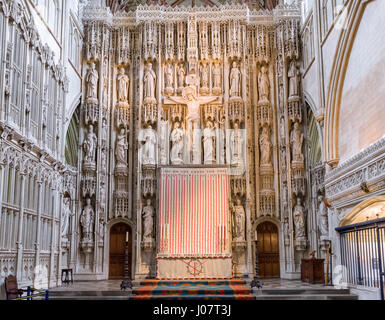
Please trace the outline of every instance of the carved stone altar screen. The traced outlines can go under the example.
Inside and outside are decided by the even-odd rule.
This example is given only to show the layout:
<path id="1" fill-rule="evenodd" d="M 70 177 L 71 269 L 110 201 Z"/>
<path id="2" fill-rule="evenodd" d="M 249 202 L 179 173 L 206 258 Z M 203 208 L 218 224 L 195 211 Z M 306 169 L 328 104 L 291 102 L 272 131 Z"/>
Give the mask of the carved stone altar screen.
<path id="1" fill-rule="evenodd" d="M 123 220 L 133 228 L 133 277 L 140 280 L 149 277 L 199 277 L 205 268 L 207 277 L 253 276 L 253 235 L 258 223 L 268 220 L 281 225 L 281 274 L 299 278 L 301 258 L 308 248 L 308 185 L 306 181 L 306 170 L 303 103 L 300 93 L 300 76 L 297 68 L 300 57 L 299 34 L 300 9 L 295 5 L 280 5 L 273 11 L 252 11 L 247 5 L 229 4 L 207 7 L 138 6 L 133 12 L 112 12 L 90 0 L 84 11 L 85 38 L 84 67 L 84 94 L 82 102 L 82 125 L 80 136 L 83 146 L 79 176 L 82 191 L 78 210 L 85 213 L 84 225 L 76 227 L 82 231 L 77 259 L 82 262 L 77 275 L 106 274 L 104 257 L 109 255 L 104 239 L 107 227 Z M 200 218 L 221 217 L 227 223 L 202 225 L 199 233 L 184 230 L 188 225 L 174 221 L 166 204 L 176 204 L 161 197 L 175 192 L 159 186 L 159 174 L 165 179 L 179 171 L 178 180 L 191 173 L 191 179 L 206 179 L 212 175 L 222 175 L 227 187 L 217 205 L 229 206 L 223 211 L 217 209 L 210 213 L 210 201 L 204 204 Z M 226 261 L 221 267 L 213 260 L 201 261 L 204 255 L 218 255 Z M 197 212 L 180 209 L 177 214 L 191 220 Z M 185 189 L 184 196 L 199 198 L 197 193 Z M 216 250 L 199 247 L 211 244 L 222 247 Z M 184 198 L 183 205 L 189 206 L 193 199 Z M 205 191 L 200 196 L 211 196 L 216 193 Z M 190 260 L 179 259 L 179 255 L 188 256 Z M 205 183 L 203 188 L 210 188 L 212 183 Z M 182 183 L 181 188 L 189 188 L 188 184 Z M 197 241 L 193 237 L 205 236 Z"/>
<path id="2" fill-rule="evenodd" d="M 157 266 L 157 277 L 162 279 L 169 278 L 230 278 L 232 274 L 230 224 L 230 219 L 228 203 L 229 198 L 228 189 L 228 168 L 162 168 L 160 175 L 160 203 Z"/>

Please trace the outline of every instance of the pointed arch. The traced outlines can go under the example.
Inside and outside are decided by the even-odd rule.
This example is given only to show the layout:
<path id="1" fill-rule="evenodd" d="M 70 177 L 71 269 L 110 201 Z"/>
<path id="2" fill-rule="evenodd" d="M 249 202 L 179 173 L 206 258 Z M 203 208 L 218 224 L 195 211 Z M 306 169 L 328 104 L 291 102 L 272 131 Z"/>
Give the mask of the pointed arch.
<path id="1" fill-rule="evenodd" d="M 335 55 L 328 87 L 325 114 L 324 141 L 324 162 L 328 163 L 331 167 L 336 167 L 340 161 L 338 133 L 339 131 L 339 121 L 341 100 L 346 73 L 348 68 L 348 64 L 352 48 L 356 37 L 357 31 L 360 25 L 367 3 L 373 0 L 358 0 L 356 1 L 351 1 L 347 3 L 346 12 L 348 13 L 346 17 L 347 20 L 344 29 L 341 33 L 336 47 L 337 49 Z"/>

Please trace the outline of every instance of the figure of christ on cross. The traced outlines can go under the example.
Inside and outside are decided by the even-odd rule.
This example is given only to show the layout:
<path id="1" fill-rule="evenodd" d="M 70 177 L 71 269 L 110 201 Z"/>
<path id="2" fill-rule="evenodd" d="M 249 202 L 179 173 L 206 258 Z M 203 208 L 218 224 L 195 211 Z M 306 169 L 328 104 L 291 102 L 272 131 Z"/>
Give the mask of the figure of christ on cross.
<path id="1" fill-rule="evenodd" d="M 201 105 L 207 104 L 218 100 L 218 97 L 196 97 L 196 90 L 193 86 L 189 86 L 184 88 L 182 93 L 182 97 L 168 97 L 169 100 L 175 103 L 187 105 L 187 115 L 186 117 L 188 134 L 189 138 L 189 153 L 190 152 L 198 147 L 197 143 L 200 143 L 200 140 L 194 139 L 193 130 L 200 129 L 200 118 L 199 109 Z M 193 159 L 193 164 L 201 164 L 201 159 Z"/>

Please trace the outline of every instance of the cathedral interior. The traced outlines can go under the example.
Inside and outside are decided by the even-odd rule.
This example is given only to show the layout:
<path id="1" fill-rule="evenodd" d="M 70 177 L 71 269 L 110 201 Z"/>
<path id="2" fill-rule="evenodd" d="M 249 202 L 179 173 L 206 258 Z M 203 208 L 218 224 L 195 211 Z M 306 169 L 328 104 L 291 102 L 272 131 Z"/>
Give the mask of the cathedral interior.
<path id="1" fill-rule="evenodd" d="M 56 288 L 62 285 L 62 271 L 71 269 L 75 281 L 121 280 L 127 276 L 136 282 L 148 279 L 167 280 L 253 279 L 257 272 L 260 279 L 303 280 L 305 262 L 320 262 L 323 283 L 347 288 L 361 299 L 384 299 L 385 259 L 385 45 L 384 0 L 136 0 L 0 0 L 0 300 L 7 297 L 6 278 L 15 275 L 19 287 Z"/>

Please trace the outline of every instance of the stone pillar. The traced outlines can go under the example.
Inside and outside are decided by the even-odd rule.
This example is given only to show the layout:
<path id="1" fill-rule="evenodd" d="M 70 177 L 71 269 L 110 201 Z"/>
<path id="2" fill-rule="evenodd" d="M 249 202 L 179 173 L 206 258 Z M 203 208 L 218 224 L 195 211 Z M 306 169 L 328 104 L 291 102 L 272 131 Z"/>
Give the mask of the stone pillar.
<path id="1" fill-rule="evenodd" d="M 57 265 L 58 263 L 57 273 L 56 278 L 57 276 L 57 286 L 60 286 L 61 284 L 61 268 L 62 254 L 61 250 L 62 242 L 61 229 L 62 231 L 62 221 L 61 217 L 63 208 L 63 194 L 60 190 L 60 192 L 56 192 L 58 193 L 59 209 L 59 218 L 58 237 L 57 235 L 58 243 L 57 247 L 58 249 L 58 258 Z"/>
<path id="2" fill-rule="evenodd" d="M 38 196 L 37 217 L 37 227 L 35 245 L 35 270 L 38 268 L 40 259 L 40 242 L 41 226 L 41 222 L 42 202 L 42 182 L 40 179 L 38 182 Z M 34 286 L 37 287 L 38 285 L 36 281 L 36 276 L 34 279 Z"/>
<path id="3" fill-rule="evenodd" d="M 26 176 L 25 173 L 20 172 L 21 183 L 20 192 L 20 197 L 19 224 L 18 230 L 17 251 L 17 255 L 16 272 L 16 276 L 19 281 L 23 280 L 22 279 L 22 268 L 23 246 L 23 242 L 22 244 L 23 236 L 23 229 L 24 211 L 24 207 L 25 185 L 25 180 Z"/>
<path id="4" fill-rule="evenodd" d="M 49 287 L 51 287 L 51 285 L 56 285 L 54 284 L 55 276 L 55 245 L 57 240 L 54 238 L 58 236 L 55 232 L 55 222 L 58 206 L 59 208 L 58 201 L 58 194 L 57 189 L 51 189 L 51 192 L 53 192 L 55 196 L 54 197 L 54 201 L 52 215 L 51 226 L 52 224 L 51 231 L 51 235 L 50 256 L 50 260 L 49 281 Z M 59 219 L 60 217 L 60 210 L 59 212 Z M 58 269 L 60 269 L 60 266 L 58 266 Z M 59 235 L 60 233 L 60 229 L 59 230 Z M 59 226 L 60 227 L 60 223 Z"/>

